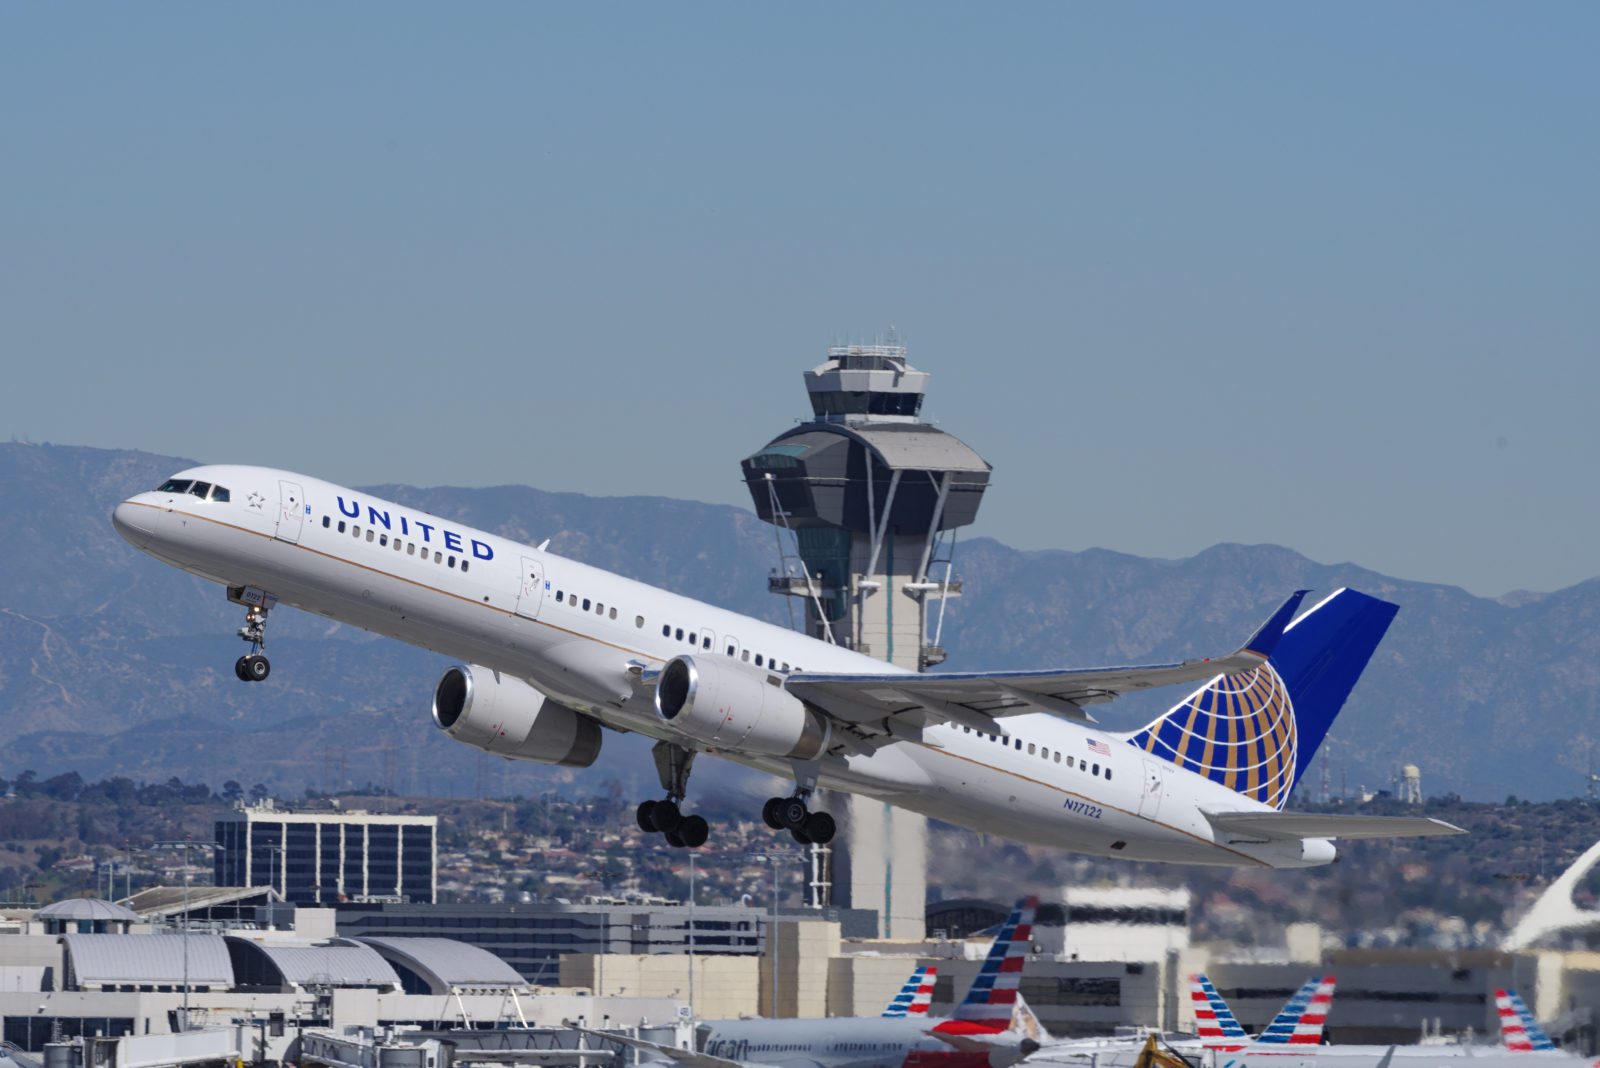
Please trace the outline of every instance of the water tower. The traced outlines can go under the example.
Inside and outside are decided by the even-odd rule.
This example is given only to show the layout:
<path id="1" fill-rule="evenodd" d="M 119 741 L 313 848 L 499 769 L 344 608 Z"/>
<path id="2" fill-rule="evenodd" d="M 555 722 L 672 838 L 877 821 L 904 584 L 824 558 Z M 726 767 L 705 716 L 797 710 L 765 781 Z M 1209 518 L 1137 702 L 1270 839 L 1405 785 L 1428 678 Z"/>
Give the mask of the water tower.
<path id="1" fill-rule="evenodd" d="M 950 567 L 956 529 L 974 522 L 992 468 L 962 441 L 919 418 L 929 376 L 908 364 L 906 350 L 891 333 L 886 344 L 831 346 L 826 361 L 804 374 L 813 417 L 784 432 L 741 463 L 758 517 L 792 533 L 797 550 L 770 579 L 771 591 L 803 600 L 807 634 L 920 671 L 945 659 L 939 640 L 945 599 L 961 592 Z M 882 910 L 884 937 L 922 939 L 926 871 L 924 818 L 862 797 L 850 799 L 848 853 L 852 905 Z"/>

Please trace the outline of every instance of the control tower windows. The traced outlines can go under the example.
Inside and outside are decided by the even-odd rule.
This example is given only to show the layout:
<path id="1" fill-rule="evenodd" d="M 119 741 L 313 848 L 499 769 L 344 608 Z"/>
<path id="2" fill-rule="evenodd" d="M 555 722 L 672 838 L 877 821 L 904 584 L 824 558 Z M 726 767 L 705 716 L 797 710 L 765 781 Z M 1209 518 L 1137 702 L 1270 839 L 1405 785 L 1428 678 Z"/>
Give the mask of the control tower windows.
<path id="1" fill-rule="evenodd" d="M 862 414 L 899 416 L 917 416 L 924 396 L 920 393 L 899 393 L 856 391 L 828 391 L 809 394 L 814 412 L 819 417 L 829 415 Z"/>

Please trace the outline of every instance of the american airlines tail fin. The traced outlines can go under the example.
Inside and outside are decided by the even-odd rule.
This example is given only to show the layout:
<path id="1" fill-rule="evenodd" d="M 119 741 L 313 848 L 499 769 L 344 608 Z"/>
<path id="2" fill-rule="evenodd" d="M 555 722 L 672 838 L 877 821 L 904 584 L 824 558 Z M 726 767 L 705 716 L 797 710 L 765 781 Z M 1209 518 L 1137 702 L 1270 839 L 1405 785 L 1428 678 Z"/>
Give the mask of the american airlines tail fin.
<path id="1" fill-rule="evenodd" d="M 1333 975 L 1310 979 L 1284 1006 L 1277 1016 L 1255 1039 L 1255 1045 L 1318 1045 L 1320 1041 L 1336 982 Z"/>
<path id="2" fill-rule="evenodd" d="M 1307 591 L 1297 591 L 1252 638 L 1245 648 L 1267 658 L 1261 665 L 1232 675 L 1219 675 L 1161 717 L 1127 738 L 1129 743 L 1277 809 L 1282 809 L 1395 615 L 1398 606 L 1349 589 L 1339 589 L 1292 622 L 1287 622 Z"/>
<path id="3" fill-rule="evenodd" d="M 997 936 L 986 959 L 965 998 L 953 1014 L 951 1022 L 959 1021 L 975 1027 L 1000 1032 L 1011 1029 L 1022 967 L 1031 948 L 1031 931 L 1038 902 L 1036 895 L 1019 900 Z"/>
<path id="4" fill-rule="evenodd" d="M 1199 974 L 1189 977 L 1190 995 L 1196 1022 L 1196 1030 L 1204 1048 L 1225 1051 L 1238 1051 L 1248 1044 L 1249 1037 L 1207 976 Z"/>
<path id="5" fill-rule="evenodd" d="M 937 970 L 935 966 L 919 966 L 913 973 L 901 989 L 885 1008 L 882 1017 L 900 1018 L 927 1014 L 932 1000 Z"/>
<path id="6" fill-rule="evenodd" d="M 1555 1049 L 1555 1045 L 1536 1021 L 1521 998 L 1513 991 L 1500 989 L 1495 992 L 1496 1006 L 1499 1018 L 1503 1045 L 1509 1050 L 1521 1052 Z"/>

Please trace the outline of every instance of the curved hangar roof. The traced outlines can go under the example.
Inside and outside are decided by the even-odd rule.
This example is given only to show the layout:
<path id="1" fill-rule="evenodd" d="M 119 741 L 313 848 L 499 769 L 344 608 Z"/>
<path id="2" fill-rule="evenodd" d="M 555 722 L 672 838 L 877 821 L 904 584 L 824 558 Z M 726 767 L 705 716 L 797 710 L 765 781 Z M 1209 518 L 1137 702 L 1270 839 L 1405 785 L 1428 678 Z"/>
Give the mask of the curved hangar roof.
<path id="1" fill-rule="evenodd" d="M 238 985 L 245 988 L 301 989 L 307 987 L 341 987 L 376 988 L 389 992 L 400 992 L 400 977 L 372 947 L 338 938 L 325 943 L 271 943 L 238 936 L 227 936 L 227 943 Z"/>
<path id="2" fill-rule="evenodd" d="M 140 922 L 139 915 L 123 905 L 97 898 L 73 898 L 53 903 L 38 910 L 34 915 L 36 919 L 50 919 L 66 921 L 97 920 L 124 922 Z"/>
<path id="3" fill-rule="evenodd" d="M 779 522 L 772 514 L 768 477 L 792 527 L 834 527 L 867 532 L 873 519 L 882 517 L 892 476 L 899 472 L 891 525 L 898 534 L 923 534 L 936 523 L 943 531 L 973 523 L 992 467 L 960 439 L 926 424 L 881 424 L 864 426 L 811 422 L 787 431 L 741 463 L 758 517 L 767 522 Z M 942 479 L 949 477 L 949 490 L 941 510 L 938 501 Z M 869 484 L 872 492 L 872 507 L 867 506 Z"/>
<path id="4" fill-rule="evenodd" d="M 528 983 L 519 973 L 502 959 L 477 946 L 447 938 L 363 936 L 360 941 L 370 946 L 396 969 L 405 985 L 407 993 L 449 994 L 454 991 L 466 993 L 482 990 L 502 991 L 508 988 L 525 989 Z"/>
<path id="5" fill-rule="evenodd" d="M 68 934 L 61 937 L 66 949 L 69 984 L 81 988 L 133 985 L 158 986 L 182 986 L 185 973 L 184 935 Z M 230 989 L 233 985 L 233 972 L 226 944 L 222 936 L 191 934 L 187 937 L 187 972 L 189 985 Z"/>

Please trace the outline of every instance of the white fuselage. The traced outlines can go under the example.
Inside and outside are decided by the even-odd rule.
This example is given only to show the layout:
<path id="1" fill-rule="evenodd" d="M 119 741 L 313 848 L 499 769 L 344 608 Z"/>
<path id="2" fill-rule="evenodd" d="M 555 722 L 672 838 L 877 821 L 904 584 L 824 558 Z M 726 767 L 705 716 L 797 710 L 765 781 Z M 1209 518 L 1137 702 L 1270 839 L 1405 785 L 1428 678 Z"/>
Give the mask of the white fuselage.
<path id="1" fill-rule="evenodd" d="M 117 507 L 114 522 L 125 538 L 157 559 L 225 585 L 259 587 L 289 605 L 523 679 L 543 693 L 610 726 L 697 748 L 659 718 L 628 675 L 686 653 L 730 656 L 780 671 L 887 674 L 904 671 L 877 659 L 358 491 L 271 468 L 217 465 L 191 469 L 178 476 L 228 487 L 227 503 L 171 492 L 142 492 Z M 1163 789 L 1146 795 L 1146 755 L 1115 734 L 1037 713 L 1006 718 L 1007 738 L 946 724 L 864 755 L 824 757 L 818 785 L 875 797 L 962 826 L 1037 844 L 1126 859 L 1282 867 L 1326 863 L 1334 853 L 1326 841 L 1219 844 L 1202 812 L 1268 809 L 1201 776 L 1166 764 Z M 793 774 L 789 760 L 698 748 L 786 778 Z"/>

